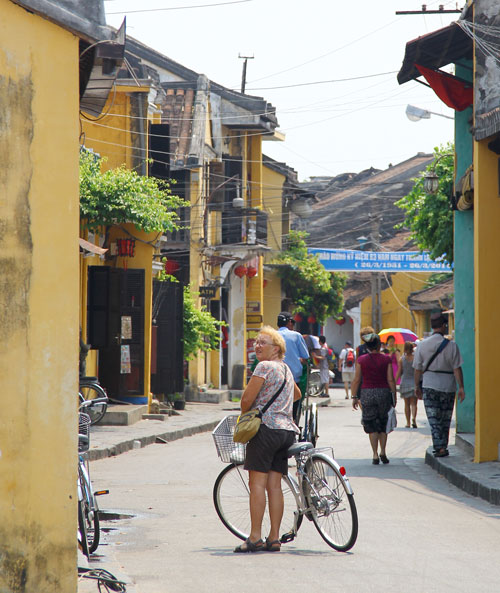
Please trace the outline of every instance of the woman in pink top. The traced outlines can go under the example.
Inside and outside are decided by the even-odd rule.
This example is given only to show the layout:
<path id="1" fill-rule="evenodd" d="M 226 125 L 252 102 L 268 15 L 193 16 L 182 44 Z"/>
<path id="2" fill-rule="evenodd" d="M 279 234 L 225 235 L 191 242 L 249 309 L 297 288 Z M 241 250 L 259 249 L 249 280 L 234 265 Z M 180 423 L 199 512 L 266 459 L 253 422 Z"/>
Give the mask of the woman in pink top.
<path id="1" fill-rule="evenodd" d="M 250 534 L 246 541 L 233 550 L 237 553 L 268 551 L 276 552 L 280 550 L 279 530 L 284 508 L 283 492 L 281 488 L 282 476 L 288 473 L 288 461 L 287 450 L 294 442 L 299 430 L 293 421 L 293 402 L 302 396 L 293 378 L 293 374 L 283 361 L 286 349 L 285 342 L 281 334 L 269 326 L 264 326 L 260 331 L 254 344 L 258 363 L 242 396 L 241 407 L 242 414 L 254 408 L 262 409 L 283 386 L 282 390 L 262 417 L 262 422 L 258 432 L 247 444 L 244 469 L 249 471 L 250 508 L 251 528 Z M 262 522 L 266 506 L 266 491 L 269 506 L 270 532 L 264 543 L 262 539 Z"/>
<path id="2" fill-rule="evenodd" d="M 368 349 L 368 354 L 362 355 L 357 359 L 355 367 L 355 376 L 352 386 L 352 392 L 357 394 L 359 385 L 361 385 L 361 391 L 359 397 L 354 397 L 352 405 L 355 410 L 361 404 L 362 414 L 362 424 L 366 433 L 368 434 L 373 453 L 372 463 L 376 465 L 381 461 L 385 464 L 389 463 L 386 453 L 387 434 L 386 429 L 389 409 L 396 404 L 396 388 L 392 366 L 390 358 L 384 354 L 380 353 L 380 337 L 373 332 L 365 342 Z"/>

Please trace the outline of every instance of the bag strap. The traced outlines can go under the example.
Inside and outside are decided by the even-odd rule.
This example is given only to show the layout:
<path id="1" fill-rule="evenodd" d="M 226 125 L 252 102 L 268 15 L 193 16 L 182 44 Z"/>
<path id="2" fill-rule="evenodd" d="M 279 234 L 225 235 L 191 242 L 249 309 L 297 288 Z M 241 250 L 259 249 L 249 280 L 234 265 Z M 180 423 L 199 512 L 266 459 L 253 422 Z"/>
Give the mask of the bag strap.
<path id="1" fill-rule="evenodd" d="M 442 352 L 447 345 L 450 341 L 446 338 L 444 338 L 440 344 L 438 348 L 429 361 L 426 366 L 422 374 L 426 372 L 439 353 Z"/>
<path id="2" fill-rule="evenodd" d="M 287 380 L 287 368 L 286 364 L 284 364 L 284 368 L 285 376 L 284 380 L 280 388 L 279 389 L 273 396 L 265 405 L 261 410 L 261 414 L 264 415 L 272 404 L 280 394 L 284 388 Z"/>

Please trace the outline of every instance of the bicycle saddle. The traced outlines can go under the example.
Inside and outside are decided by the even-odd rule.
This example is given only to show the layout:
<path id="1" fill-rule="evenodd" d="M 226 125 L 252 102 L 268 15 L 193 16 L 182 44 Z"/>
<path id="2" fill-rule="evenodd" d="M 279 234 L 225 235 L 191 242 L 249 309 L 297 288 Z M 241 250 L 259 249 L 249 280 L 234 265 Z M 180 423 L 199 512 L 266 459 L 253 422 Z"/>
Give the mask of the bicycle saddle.
<path id="1" fill-rule="evenodd" d="M 82 383 L 93 383 L 98 382 L 98 378 L 96 377 L 87 376 L 83 376 L 79 378 L 79 382 Z"/>
<path id="2" fill-rule="evenodd" d="M 298 442 L 289 447 L 287 451 L 288 458 L 295 456 L 303 452 L 311 449 L 314 448 L 313 444 L 309 442 Z"/>

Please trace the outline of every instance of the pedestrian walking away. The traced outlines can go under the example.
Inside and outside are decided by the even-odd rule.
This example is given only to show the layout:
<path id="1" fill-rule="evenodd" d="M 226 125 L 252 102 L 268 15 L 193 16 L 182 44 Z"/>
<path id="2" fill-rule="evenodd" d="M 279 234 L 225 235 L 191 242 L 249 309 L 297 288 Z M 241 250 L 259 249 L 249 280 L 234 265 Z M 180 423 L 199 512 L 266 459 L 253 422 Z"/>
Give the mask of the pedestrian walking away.
<path id="1" fill-rule="evenodd" d="M 434 453 L 434 457 L 444 457 L 448 455 L 449 430 L 456 396 L 461 403 L 465 397 L 462 368 L 462 358 L 457 344 L 445 338 L 448 328 L 447 317 L 442 313 L 436 313 L 431 316 L 431 326 L 433 334 L 419 343 L 414 356 L 413 366 L 415 370 L 414 377 L 415 389 L 417 397 L 424 400 L 424 406 L 430 427 Z"/>
<path id="2" fill-rule="evenodd" d="M 297 423 L 300 415 L 300 406 L 301 400 L 305 397 L 305 393 L 307 382 L 302 380 L 307 378 L 307 368 L 306 363 L 309 358 L 309 351 L 302 335 L 293 329 L 295 321 L 289 312 L 284 311 L 279 314 L 277 318 L 278 331 L 285 341 L 286 351 L 284 358 L 284 362 L 288 365 L 293 375 L 295 382 L 299 385 L 303 384 L 305 388 L 301 389 L 302 397 L 293 404 L 293 417 Z"/>
<path id="3" fill-rule="evenodd" d="M 363 428 L 368 435 L 373 454 L 372 463 L 377 466 L 381 460 L 383 464 L 390 463 L 386 453 L 388 413 L 391 408 L 397 402 L 395 382 L 390 358 L 380 352 L 381 343 L 378 335 L 374 333 L 366 336 L 365 342 L 369 352 L 357 359 L 355 369 L 355 376 L 352 386 L 353 393 L 357 393 L 360 383 L 361 387 L 360 397 L 354 396 L 352 406 L 356 410 L 361 402 Z"/>
<path id="4" fill-rule="evenodd" d="M 405 405 L 406 428 L 417 428 L 416 418 L 417 412 L 417 404 L 418 400 L 415 391 L 413 362 L 415 343 L 407 340 L 404 345 L 404 352 L 402 357 L 398 363 L 398 368 L 396 376 L 396 385 L 401 378 L 400 387 L 400 393 Z"/>
<path id="5" fill-rule="evenodd" d="M 398 349 L 396 345 L 396 341 L 394 335 L 389 335 L 386 340 L 386 347 L 388 351 L 388 355 L 390 356 L 394 376 L 398 375 L 397 374 L 399 363 L 401 359 L 401 354 Z M 395 384 L 399 384 L 397 379 Z"/>
<path id="6" fill-rule="evenodd" d="M 250 509 L 251 531 L 245 542 L 234 549 L 236 553 L 264 551 L 279 551 L 281 545 L 279 531 L 284 509 L 284 502 L 281 484 L 283 475 L 288 474 L 288 449 L 294 442 L 299 430 L 293 421 L 293 401 L 300 399 L 300 391 L 287 367 L 283 362 L 286 347 L 282 334 L 269 326 L 265 326 L 260 331 L 255 342 L 255 353 L 259 361 L 241 398 L 241 408 L 242 414 L 254 408 L 262 409 L 273 397 L 284 383 L 284 387 L 262 416 L 262 422 L 257 433 L 247 444 L 244 469 L 249 471 Z M 268 501 L 270 520 L 270 531 L 264 543 L 262 539 L 262 523 L 266 507 L 266 492 Z"/>
<path id="7" fill-rule="evenodd" d="M 321 384 L 321 390 L 320 397 L 327 397 L 328 395 L 330 379 L 328 353 L 329 349 L 324 335 L 319 336 L 320 347 L 319 354 L 316 355 L 319 361 L 320 378 Z"/>
<path id="8" fill-rule="evenodd" d="M 356 356 L 354 350 L 350 341 L 346 341 L 345 346 L 340 353 L 339 360 L 341 364 L 342 378 L 344 385 L 346 394 L 345 399 L 349 399 L 349 389 L 354 379 L 355 373 L 355 364 Z M 353 397 L 356 392 L 351 389 L 351 394 Z"/>

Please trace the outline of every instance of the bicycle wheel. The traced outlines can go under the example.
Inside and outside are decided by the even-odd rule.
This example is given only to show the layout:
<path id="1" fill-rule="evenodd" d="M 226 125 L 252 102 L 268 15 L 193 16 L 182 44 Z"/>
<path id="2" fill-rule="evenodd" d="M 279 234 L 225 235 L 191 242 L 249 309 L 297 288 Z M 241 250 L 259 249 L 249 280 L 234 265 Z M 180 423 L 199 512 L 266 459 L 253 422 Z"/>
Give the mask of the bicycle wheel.
<path id="1" fill-rule="evenodd" d="M 90 384 L 86 385 L 80 385 L 79 392 L 85 401 L 90 401 L 97 398 L 107 398 L 107 394 L 101 386 L 97 384 Z M 85 411 L 90 417 L 91 421 L 91 425 L 94 425 L 101 421 L 107 410 L 107 401 L 101 402 L 88 407 Z"/>
<path id="2" fill-rule="evenodd" d="M 311 409 L 309 415 L 307 432 L 308 436 L 307 440 L 312 443 L 315 448 L 318 438 L 318 411 L 316 407 L 313 408 L 315 409 Z"/>
<path id="3" fill-rule="evenodd" d="M 226 528 L 237 537 L 243 540 L 247 538 L 250 532 L 249 493 L 248 476 L 242 465 L 230 464 L 217 477 L 213 490 L 213 499 L 216 511 L 220 519 Z M 294 523 L 294 516 L 297 506 L 294 495 L 285 479 L 283 479 L 282 486 L 284 497 L 284 513 L 281 525 L 282 533 L 287 533 L 293 529 Z M 270 526 L 267 509 L 262 524 L 263 535 L 268 535 Z M 299 515 L 297 529 L 301 526 L 303 516 Z"/>
<path id="4" fill-rule="evenodd" d="M 320 454 L 313 454 L 306 464 L 306 475 L 303 481 L 305 497 L 314 523 L 318 531 L 327 544 L 339 551 L 347 551 L 352 548 L 356 541 L 358 532 L 358 517 L 353 495 L 348 492 L 344 479 L 337 468 L 328 457 Z"/>
<path id="5" fill-rule="evenodd" d="M 83 500 L 78 500 L 78 540 L 81 547 L 82 553 L 88 558 L 90 554 L 88 546 L 86 527 L 86 522 L 84 516 L 83 504 Z"/>
<path id="6" fill-rule="evenodd" d="M 93 553 L 98 547 L 100 539 L 100 525 L 98 508 L 92 491 L 92 487 L 87 474 L 83 472 L 81 467 L 79 465 L 79 476 L 83 497 L 81 503 L 82 505 L 83 519 L 85 526 L 85 537 L 87 544 L 88 552 Z"/>

